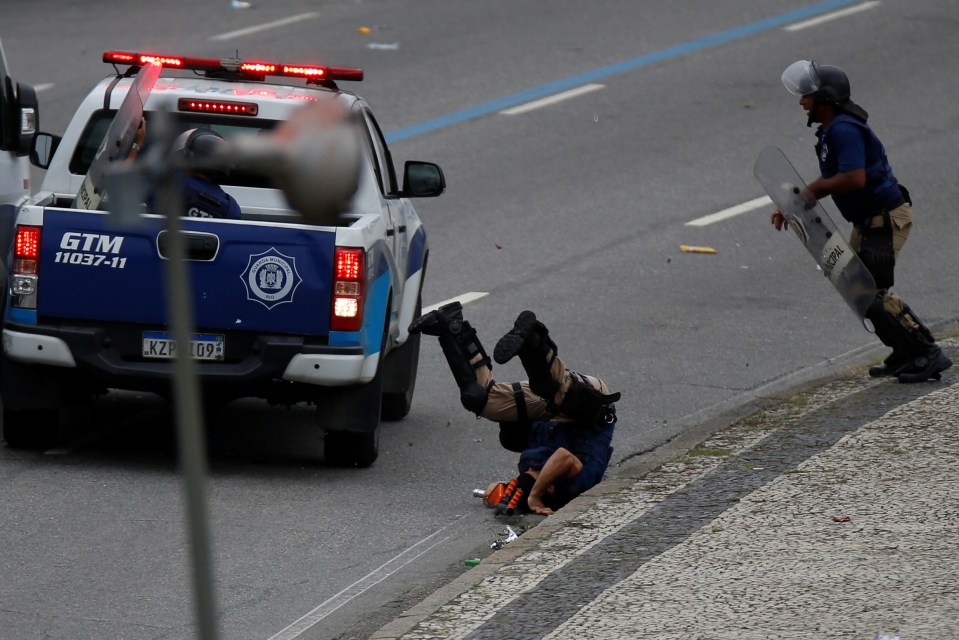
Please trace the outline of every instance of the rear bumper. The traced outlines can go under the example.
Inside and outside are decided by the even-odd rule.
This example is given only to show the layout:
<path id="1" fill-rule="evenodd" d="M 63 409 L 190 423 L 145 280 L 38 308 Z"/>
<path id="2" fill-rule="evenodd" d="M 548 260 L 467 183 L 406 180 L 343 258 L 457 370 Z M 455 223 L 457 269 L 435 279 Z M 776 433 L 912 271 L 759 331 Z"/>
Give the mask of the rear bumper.
<path id="1" fill-rule="evenodd" d="M 3 331 L 3 343 L 7 358 L 18 363 L 73 369 L 109 388 L 148 389 L 160 383 L 167 385 L 173 371 L 173 361 L 142 358 L 142 330 L 134 327 L 103 327 L 24 325 L 8 324 Z M 252 388 L 279 380 L 323 386 L 342 386 L 369 382 L 376 373 L 378 354 L 365 355 L 360 347 L 336 347 L 314 343 L 300 336 L 270 335 L 218 332 L 225 334 L 226 345 L 224 362 L 196 361 L 198 374 L 204 384 Z"/>

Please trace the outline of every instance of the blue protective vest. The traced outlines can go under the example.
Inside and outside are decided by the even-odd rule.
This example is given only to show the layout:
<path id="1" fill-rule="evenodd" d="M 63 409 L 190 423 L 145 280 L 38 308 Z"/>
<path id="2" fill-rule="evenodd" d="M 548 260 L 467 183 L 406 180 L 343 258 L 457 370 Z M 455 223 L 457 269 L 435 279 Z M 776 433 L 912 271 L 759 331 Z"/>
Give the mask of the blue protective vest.
<path id="1" fill-rule="evenodd" d="M 242 216 L 237 202 L 216 183 L 194 175 L 184 175 L 181 182 L 183 191 L 185 210 L 185 215 L 191 217 L 204 217 L 238 219 Z"/>
<path id="2" fill-rule="evenodd" d="M 817 131 L 818 138 L 816 149 L 821 175 L 825 178 L 864 167 L 866 173 L 866 185 L 861 189 L 844 194 L 834 194 L 832 198 L 843 217 L 849 222 L 856 223 L 896 208 L 905 202 L 886 155 L 883 144 L 867 124 L 849 115 L 843 114 L 836 116 L 825 130 Z"/>
<path id="3" fill-rule="evenodd" d="M 182 192 L 184 211 L 183 215 L 189 217 L 241 219 L 241 211 L 237 202 L 216 183 L 198 176 L 185 174 L 178 175 Z M 149 211 L 157 211 L 157 194 L 154 188 L 145 202 Z"/>

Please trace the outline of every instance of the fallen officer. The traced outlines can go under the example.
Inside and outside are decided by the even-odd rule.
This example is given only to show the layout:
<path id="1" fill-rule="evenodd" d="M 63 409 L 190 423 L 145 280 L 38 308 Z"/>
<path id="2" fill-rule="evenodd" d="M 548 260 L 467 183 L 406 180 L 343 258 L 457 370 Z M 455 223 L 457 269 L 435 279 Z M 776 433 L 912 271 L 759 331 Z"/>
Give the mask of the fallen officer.
<path id="1" fill-rule="evenodd" d="M 615 402 L 620 399 L 621 393 L 611 393 L 602 379 L 567 370 L 545 325 L 530 311 L 521 311 L 512 329 L 497 342 L 493 355 L 497 363 L 503 364 L 518 356 L 528 377 L 526 381 L 499 383 L 494 381 L 491 361 L 479 340 L 476 331 L 463 317 L 461 303 L 453 302 L 423 315 L 412 322 L 409 328 L 411 334 L 421 333 L 437 337 L 459 389 L 462 406 L 475 414 L 499 423 L 501 443 L 506 449 L 520 453 L 519 475 L 510 482 L 503 504 L 510 512 L 514 509 L 549 515 L 601 481 L 612 455 L 611 442 L 616 423 Z"/>

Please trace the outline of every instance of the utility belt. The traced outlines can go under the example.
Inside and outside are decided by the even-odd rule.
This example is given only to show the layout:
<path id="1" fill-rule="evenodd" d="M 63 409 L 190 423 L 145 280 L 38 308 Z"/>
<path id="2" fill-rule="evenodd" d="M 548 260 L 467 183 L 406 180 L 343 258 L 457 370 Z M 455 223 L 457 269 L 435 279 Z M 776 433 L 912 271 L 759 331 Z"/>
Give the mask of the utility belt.
<path id="1" fill-rule="evenodd" d="M 890 212 L 906 204 L 912 204 L 912 200 L 909 192 L 907 188 L 899 184 L 900 197 L 896 198 L 885 207 L 880 209 L 875 213 L 865 215 L 861 217 L 859 221 L 853 224 L 857 231 L 863 236 L 875 233 L 882 233 L 886 231 L 891 231 L 892 227 L 890 219 Z M 881 218 L 881 220 L 877 225 L 876 218 Z"/>
<path id="2" fill-rule="evenodd" d="M 883 209 L 879 212 L 874 214 L 869 214 L 853 225 L 862 238 L 879 235 L 883 236 L 887 235 L 891 236 L 892 225 L 890 215 L 891 209 Z"/>

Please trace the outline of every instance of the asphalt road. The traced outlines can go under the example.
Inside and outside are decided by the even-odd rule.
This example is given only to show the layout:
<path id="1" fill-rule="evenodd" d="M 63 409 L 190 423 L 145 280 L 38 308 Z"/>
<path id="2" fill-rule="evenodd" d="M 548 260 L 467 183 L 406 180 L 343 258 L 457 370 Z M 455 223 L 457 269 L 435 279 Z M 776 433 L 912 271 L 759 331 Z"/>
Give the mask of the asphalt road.
<path id="1" fill-rule="evenodd" d="M 450 186 L 443 198 L 415 203 L 429 230 L 431 254 L 423 301 L 429 306 L 472 291 L 489 294 L 465 308 L 489 350 L 523 308 L 544 318 L 570 367 L 598 375 L 623 394 L 613 462 L 649 449 L 698 422 L 823 370 L 839 359 L 873 353 L 876 339 L 861 328 L 792 234 L 775 234 L 764 208 L 701 227 L 685 223 L 763 196 L 751 170 L 762 147 L 778 145 L 809 178 L 817 170 L 803 111 L 778 81 L 783 68 L 800 57 L 840 65 L 851 75 L 854 99 L 868 110 L 899 178 L 914 194 L 917 225 L 897 271 L 897 290 L 921 317 L 933 325 L 959 316 L 951 246 L 959 181 L 955 160 L 959 141 L 954 62 L 959 56 L 959 10 L 951 0 L 849 4 L 792 0 L 685 3 L 418 0 L 314 2 L 274 1 L 235 11 L 228 2 L 118 3 L 114 2 L 6 1 L 0 34 L 13 75 L 40 88 L 42 130 L 61 134 L 81 96 L 110 69 L 99 61 L 105 49 L 142 49 L 198 55 L 232 55 L 364 67 L 367 80 L 354 88 L 370 100 L 390 140 L 397 167 L 408 158 L 441 163 Z M 379 461 L 369 470 L 327 468 L 310 410 L 239 402 L 215 417 L 211 429 L 210 501 L 220 630 L 223 638 L 362 638 L 462 570 L 462 561 L 488 545 L 500 527 L 469 491 L 514 474 L 515 456 L 498 448 L 495 427 L 464 412 L 437 344 L 424 341 L 415 407 L 406 421 L 384 425 Z M 0 449 L 0 638 L 190 638 L 193 634 L 188 558 L 169 407 L 154 398 L 122 394 L 66 417 L 64 447 L 40 454 Z M 576 96 L 511 116 L 500 111 L 584 85 L 602 85 Z M 782 28 L 845 6 L 862 10 L 796 31 Z M 714 255 L 680 252 L 680 244 L 713 246 Z M 496 370 L 499 379 L 519 378 L 518 362 Z"/>

